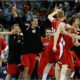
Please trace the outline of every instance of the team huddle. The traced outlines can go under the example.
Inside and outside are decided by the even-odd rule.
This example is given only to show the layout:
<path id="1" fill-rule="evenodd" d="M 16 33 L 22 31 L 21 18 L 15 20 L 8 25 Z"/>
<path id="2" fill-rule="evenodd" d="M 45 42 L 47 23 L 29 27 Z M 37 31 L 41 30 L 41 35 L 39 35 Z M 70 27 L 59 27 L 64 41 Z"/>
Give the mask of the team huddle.
<path id="1" fill-rule="evenodd" d="M 0 38 L 1 47 L 0 49 L 2 50 L 6 50 L 8 46 L 9 53 L 8 51 L 7 67 L 6 70 L 7 74 L 5 80 L 11 80 L 11 75 L 15 75 L 15 79 L 18 80 L 72 80 L 76 80 L 75 72 L 76 68 L 80 69 L 80 60 L 72 48 L 74 46 L 80 46 L 80 43 L 77 41 L 80 40 L 80 36 L 78 34 L 80 24 L 80 20 L 78 16 L 75 16 L 77 15 L 71 17 L 68 23 L 66 21 L 66 15 L 65 15 L 63 10 L 56 7 L 52 13 L 48 15 L 48 18 L 52 24 L 51 28 L 46 28 L 45 30 L 45 34 L 44 38 L 41 34 L 42 27 L 38 26 L 38 19 L 37 17 L 33 17 L 30 24 L 24 24 L 24 23 L 18 15 L 16 6 L 15 4 L 12 8 L 12 14 L 14 18 L 14 23 L 15 23 L 12 27 L 11 32 L 0 32 L 1 35 L 8 35 L 9 37 L 8 45 L 3 38 Z M 36 76 L 34 76 L 34 74 L 36 74 Z M 2 62 L 1 60 L 0 63 Z M 34 79 L 32 77 L 33 76 Z"/>

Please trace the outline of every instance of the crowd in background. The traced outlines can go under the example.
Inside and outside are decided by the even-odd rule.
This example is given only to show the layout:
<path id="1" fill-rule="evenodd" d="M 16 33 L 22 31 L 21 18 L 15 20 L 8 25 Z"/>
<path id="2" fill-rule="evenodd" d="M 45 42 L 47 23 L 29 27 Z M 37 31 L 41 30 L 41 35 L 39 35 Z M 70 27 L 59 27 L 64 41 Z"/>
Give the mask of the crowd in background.
<path id="1" fill-rule="evenodd" d="M 77 0 L 72 0 L 64 1 L 46 0 L 42 1 L 40 0 L 36 1 L 32 0 L 34 1 L 30 0 L 29 1 L 23 0 L 19 0 L 21 1 L 15 0 L 6 0 L 8 1 L 3 0 L 1 1 L 0 2 L 0 23 L 4 23 L 2 24 L 6 23 L 6 25 L 4 25 L 5 27 L 9 29 L 9 28 L 13 23 L 11 20 L 12 17 L 11 10 L 12 7 L 15 3 L 17 6 L 18 11 L 20 18 L 21 16 L 24 21 L 31 21 L 32 16 L 34 15 L 38 16 L 38 17 L 42 24 L 44 23 L 45 24 L 47 20 L 47 15 L 53 11 L 55 5 L 56 5 L 63 9 L 65 13 L 66 17 L 67 15 L 67 19 L 68 19 L 72 16 L 80 12 L 79 8 L 80 6 L 80 2 Z M 46 25 L 44 26 L 48 27 L 51 25 Z M 24 18 L 24 14 L 25 16 L 27 18 Z M 3 21 L 4 20 L 6 21 Z"/>
<path id="2" fill-rule="evenodd" d="M 14 19 L 12 15 L 11 8 L 12 10 L 13 5 L 16 5 L 17 7 L 17 11 L 22 20 L 26 23 L 27 22 L 29 23 L 35 15 L 36 16 L 37 16 L 39 20 L 39 24 L 42 28 L 43 26 L 43 30 L 42 32 L 44 36 L 44 29 L 48 27 L 51 27 L 51 23 L 47 18 L 48 14 L 50 14 L 54 9 L 55 5 L 58 6 L 58 7 L 63 9 L 67 18 L 67 21 L 74 15 L 76 14 L 79 15 L 80 18 L 80 8 L 79 10 L 80 6 L 80 1 L 78 0 L 69 0 L 71 1 L 67 0 L 69 1 L 65 0 L 67 1 L 55 0 L 43 0 L 45 1 L 39 0 L 27 0 L 29 1 L 25 0 L 19 0 L 21 1 L 17 0 L 0 0 L 0 31 L 9 30 L 11 30 L 11 28 L 14 23 Z M 4 71 L 4 68 L 3 69 Z"/>

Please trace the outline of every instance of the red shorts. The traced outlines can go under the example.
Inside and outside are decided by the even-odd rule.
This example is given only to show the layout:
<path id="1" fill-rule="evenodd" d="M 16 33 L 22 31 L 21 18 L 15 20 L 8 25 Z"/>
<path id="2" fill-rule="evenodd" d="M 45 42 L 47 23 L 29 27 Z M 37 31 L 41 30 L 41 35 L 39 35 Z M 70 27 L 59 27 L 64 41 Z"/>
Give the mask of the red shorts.
<path id="1" fill-rule="evenodd" d="M 0 54 L 0 60 L 1 58 L 1 52 Z"/>
<path id="2" fill-rule="evenodd" d="M 70 52 L 67 50 L 65 50 L 60 60 L 61 63 L 63 64 L 67 64 L 69 69 L 74 70 L 74 65 Z"/>
<path id="3" fill-rule="evenodd" d="M 21 59 L 21 63 L 24 67 L 28 67 L 29 69 L 29 74 L 31 75 L 35 67 L 36 61 L 36 59 L 37 55 L 32 53 L 28 54 L 26 54 L 22 55 Z"/>
<path id="4" fill-rule="evenodd" d="M 76 54 L 75 52 L 70 52 L 71 55 L 74 61 L 74 66 L 78 68 L 80 68 L 80 60 Z"/>
<path id="5" fill-rule="evenodd" d="M 50 70 L 48 75 L 50 76 L 54 76 L 55 75 L 54 64 L 53 65 Z"/>
<path id="6" fill-rule="evenodd" d="M 19 70 L 17 64 L 9 64 L 8 63 L 7 68 L 6 70 L 8 74 L 17 74 L 15 73 L 19 72 Z"/>
<path id="7" fill-rule="evenodd" d="M 52 56 L 50 56 L 42 55 L 40 61 L 38 69 L 38 75 L 40 78 L 43 74 L 45 68 L 48 63 L 52 61 Z M 49 76 L 53 76 L 54 74 L 54 69 L 52 67 L 49 73 Z"/>

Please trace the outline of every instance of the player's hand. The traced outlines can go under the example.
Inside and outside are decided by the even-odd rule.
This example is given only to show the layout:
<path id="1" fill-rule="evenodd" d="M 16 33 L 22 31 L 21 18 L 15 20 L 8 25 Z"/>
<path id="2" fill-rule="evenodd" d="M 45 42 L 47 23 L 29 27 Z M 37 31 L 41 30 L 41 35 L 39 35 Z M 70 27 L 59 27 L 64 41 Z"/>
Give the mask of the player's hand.
<path id="1" fill-rule="evenodd" d="M 39 54 L 36 58 L 37 61 L 40 61 L 41 56 L 42 52 L 40 53 Z"/>
<path id="2" fill-rule="evenodd" d="M 58 8 L 59 9 L 57 5 L 55 5 L 54 10 L 55 12 Z"/>
<path id="3" fill-rule="evenodd" d="M 38 57 L 37 55 L 36 60 L 39 61 L 40 59 L 39 55 Z"/>
<path id="4" fill-rule="evenodd" d="M 57 50 L 57 48 L 55 47 L 53 47 L 53 51 L 56 52 Z"/>
<path id="5" fill-rule="evenodd" d="M 4 54 L 8 52 L 6 50 L 2 50 L 1 53 L 5 53 Z"/>
<path id="6" fill-rule="evenodd" d="M 79 37 L 75 34 L 72 34 L 72 37 L 76 39 Z"/>
<path id="7" fill-rule="evenodd" d="M 17 34 L 16 30 L 14 28 L 11 32 L 11 34 Z"/>
<path id="8" fill-rule="evenodd" d="M 57 14 L 58 12 L 58 11 L 62 10 L 56 5 L 55 6 L 54 10 Z"/>
<path id="9" fill-rule="evenodd" d="M 12 14 L 15 18 L 16 17 L 18 16 L 16 4 L 14 4 L 12 8 Z"/>
<path id="10" fill-rule="evenodd" d="M 12 29 L 11 34 L 15 34 L 15 31 L 13 30 Z"/>
<path id="11" fill-rule="evenodd" d="M 15 3 L 12 8 L 12 9 L 16 11 L 17 10 L 16 5 Z"/>
<path id="12" fill-rule="evenodd" d="M 56 15 L 59 9 L 57 5 L 56 4 L 52 13 L 54 13 L 55 11 Z"/>

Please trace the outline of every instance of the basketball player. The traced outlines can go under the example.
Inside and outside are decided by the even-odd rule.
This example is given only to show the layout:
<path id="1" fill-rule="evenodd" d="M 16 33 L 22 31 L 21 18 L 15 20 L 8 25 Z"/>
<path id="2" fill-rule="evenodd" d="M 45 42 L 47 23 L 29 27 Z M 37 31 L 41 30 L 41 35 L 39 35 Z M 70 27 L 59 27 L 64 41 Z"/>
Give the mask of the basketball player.
<path id="1" fill-rule="evenodd" d="M 12 30 L 14 30 L 16 34 L 10 35 L 9 38 L 9 51 L 8 56 L 7 67 L 6 72 L 7 70 L 7 75 L 5 80 L 11 80 L 11 75 L 14 75 L 16 78 L 16 75 L 19 71 L 18 65 L 22 62 L 20 60 L 21 56 L 23 47 L 23 34 L 22 34 L 18 24 L 14 24 L 12 28 Z"/>
<path id="2" fill-rule="evenodd" d="M 36 62 L 36 58 L 39 56 L 43 49 L 43 46 L 41 40 L 41 29 L 38 25 L 38 19 L 36 17 L 31 20 L 31 24 L 27 25 L 28 24 L 24 24 L 24 23 L 18 16 L 17 10 L 16 6 L 13 6 L 12 11 L 12 13 L 15 18 L 15 22 L 18 22 L 21 30 L 24 36 L 23 47 L 23 54 L 21 58 L 21 62 L 24 67 L 23 78 L 24 80 L 27 79 L 25 80 L 30 80 L 31 75 L 34 69 Z"/>
<path id="3" fill-rule="evenodd" d="M 51 63 L 52 55 L 51 53 L 48 53 L 46 52 L 47 51 L 47 47 L 49 44 L 52 37 L 51 37 L 51 33 L 53 32 L 51 30 L 50 28 L 47 28 L 45 29 L 45 37 L 40 38 L 42 39 L 43 45 L 44 46 L 44 49 L 43 52 L 42 51 L 41 58 L 40 58 L 39 67 L 38 67 L 38 76 L 41 77 L 43 76 L 43 74 L 45 74 L 45 73 L 43 73 L 46 66 L 48 63 Z M 52 69 L 50 69 L 49 73 L 48 73 L 48 78 L 51 78 L 52 76 L 54 76 L 54 70 L 52 65 Z M 46 74 L 47 74 L 47 73 Z"/>
<path id="4" fill-rule="evenodd" d="M 65 24 L 64 20 L 65 20 L 64 11 L 60 9 L 58 9 L 49 15 L 48 18 L 52 22 L 52 29 L 54 33 L 54 41 L 53 42 L 55 43 L 53 44 L 53 51 L 55 51 L 55 60 L 57 63 L 60 63 L 59 61 L 61 58 L 63 54 L 64 51 L 63 50 L 64 50 L 64 45 L 65 45 L 64 38 L 63 38 L 63 34 L 64 34 L 69 36 L 72 37 L 72 35 L 68 31 L 65 30 L 65 26 L 67 25 Z M 57 67 L 55 67 L 56 69 L 55 69 L 55 76 L 56 76 L 56 80 L 59 80 L 60 79 L 60 68 L 58 64 L 56 64 Z M 57 15 L 57 18 L 53 18 L 54 15 Z M 64 67 L 66 67 L 65 70 L 67 69 L 67 65 L 64 65 Z M 57 43 L 57 50 L 56 50 L 56 47 L 55 47 Z M 60 37 L 58 38 L 58 36 Z M 74 36 L 74 35 L 73 36 Z M 63 76 L 63 75 L 62 76 Z"/>

